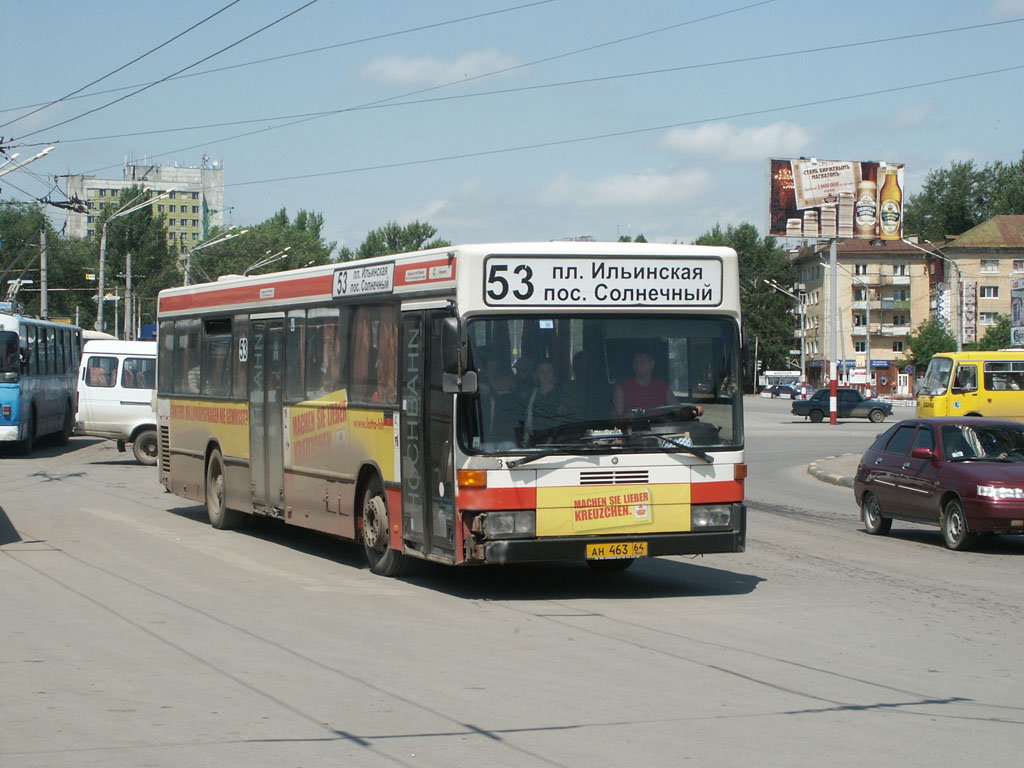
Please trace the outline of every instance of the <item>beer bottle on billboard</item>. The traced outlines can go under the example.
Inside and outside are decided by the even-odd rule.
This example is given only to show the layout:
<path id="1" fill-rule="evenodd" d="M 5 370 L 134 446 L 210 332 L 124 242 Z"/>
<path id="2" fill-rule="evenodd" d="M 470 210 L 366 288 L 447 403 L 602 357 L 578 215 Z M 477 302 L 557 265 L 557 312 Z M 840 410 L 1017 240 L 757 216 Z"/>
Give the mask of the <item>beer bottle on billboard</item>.
<path id="1" fill-rule="evenodd" d="M 885 179 L 879 195 L 879 215 L 880 235 L 883 240 L 896 240 L 900 239 L 902 220 L 902 198 L 897 175 L 897 169 L 887 169 Z"/>
<path id="2" fill-rule="evenodd" d="M 877 186 L 875 181 L 864 179 L 857 184 L 854 206 L 854 233 L 857 238 L 872 238 L 876 235 L 877 217 Z"/>

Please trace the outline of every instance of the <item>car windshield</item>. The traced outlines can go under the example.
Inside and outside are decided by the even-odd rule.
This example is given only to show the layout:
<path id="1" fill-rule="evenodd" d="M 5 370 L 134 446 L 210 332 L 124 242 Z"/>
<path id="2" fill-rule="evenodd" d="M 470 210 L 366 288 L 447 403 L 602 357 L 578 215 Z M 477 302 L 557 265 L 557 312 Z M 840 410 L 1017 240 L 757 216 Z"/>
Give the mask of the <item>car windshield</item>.
<path id="1" fill-rule="evenodd" d="M 941 430 L 944 458 L 949 461 L 983 460 L 994 461 L 1024 461 L 1024 426 L 973 424 L 943 425 Z"/>
<path id="2" fill-rule="evenodd" d="M 460 399 L 460 439 L 467 452 L 540 454 L 633 451 L 697 453 L 742 445 L 742 399 L 738 384 L 738 334 L 736 324 L 728 318 L 692 316 L 680 317 L 588 314 L 470 319 L 468 326 L 472 366 L 478 374 L 478 392 Z"/>
<path id="3" fill-rule="evenodd" d="M 940 357 L 935 357 L 930 360 L 924 377 L 918 387 L 918 395 L 936 396 L 945 394 L 948 388 L 953 362 L 950 358 Z"/>

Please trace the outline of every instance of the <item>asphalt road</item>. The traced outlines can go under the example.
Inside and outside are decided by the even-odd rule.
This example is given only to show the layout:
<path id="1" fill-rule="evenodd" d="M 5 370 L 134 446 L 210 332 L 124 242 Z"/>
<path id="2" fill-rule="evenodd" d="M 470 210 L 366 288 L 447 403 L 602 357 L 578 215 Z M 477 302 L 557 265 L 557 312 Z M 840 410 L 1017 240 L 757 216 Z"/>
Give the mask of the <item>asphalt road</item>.
<path id="1" fill-rule="evenodd" d="M 701 765 L 736 766 L 986 765 L 1018 766 L 1024 739 L 1024 674 L 1020 662 L 1021 618 L 1024 614 L 1024 538 L 997 538 L 963 554 L 944 550 L 938 530 L 897 525 L 889 537 L 870 537 L 860 528 L 851 490 L 812 478 L 806 469 L 814 459 L 860 451 L 883 426 L 859 422 L 814 425 L 788 416 L 788 403 L 747 398 L 749 536 L 745 554 L 642 560 L 623 574 L 598 574 L 579 564 L 459 570 L 422 565 L 398 581 L 370 575 L 357 547 L 268 523 L 232 533 L 211 530 L 201 508 L 162 491 L 153 468 L 139 467 L 108 443 L 75 437 L 68 449 L 47 448 L 29 458 L 0 457 L 0 766 L 451 766 Z"/>

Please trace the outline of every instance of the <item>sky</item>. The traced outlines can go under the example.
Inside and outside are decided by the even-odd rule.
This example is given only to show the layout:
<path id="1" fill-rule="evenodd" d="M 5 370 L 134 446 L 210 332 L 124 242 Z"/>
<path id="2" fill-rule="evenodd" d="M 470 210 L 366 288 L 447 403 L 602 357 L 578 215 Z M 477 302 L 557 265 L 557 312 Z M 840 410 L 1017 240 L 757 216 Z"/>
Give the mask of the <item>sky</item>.
<path id="1" fill-rule="evenodd" d="M 767 226 L 767 159 L 792 157 L 905 163 L 907 194 L 919 192 L 928 172 L 961 160 L 1017 162 L 1024 148 L 1024 0 L 935 0 L 828 2 L 805 0 L 545 0 L 218 0 L 50 2 L 8 1 L 0 18 L 0 146 L 24 159 L 52 145 L 50 154 L 0 179 L 2 200 L 65 199 L 64 174 L 120 178 L 126 161 L 197 167 L 205 157 L 224 166 L 227 224 L 256 225 L 282 208 L 323 213 L 323 239 L 356 249 L 369 231 L 390 222 L 429 221 L 451 243 L 552 240 L 576 237 L 610 240 L 641 234 L 655 242 L 690 242 L 714 227 L 753 223 L 763 235 Z M 49 208 L 56 227 L 63 227 L 64 212 Z"/>

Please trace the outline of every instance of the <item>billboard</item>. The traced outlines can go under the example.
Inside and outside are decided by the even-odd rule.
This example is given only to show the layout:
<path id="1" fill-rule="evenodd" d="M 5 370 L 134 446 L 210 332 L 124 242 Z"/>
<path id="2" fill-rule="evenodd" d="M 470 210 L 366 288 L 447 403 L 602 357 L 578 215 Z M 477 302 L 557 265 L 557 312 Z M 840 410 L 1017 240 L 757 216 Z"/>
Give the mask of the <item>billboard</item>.
<path id="1" fill-rule="evenodd" d="M 1011 347 L 1018 348 L 1024 347 L 1024 279 L 1014 279 L 1011 283 Z"/>
<path id="2" fill-rule="evenodd" d="M 828 161 L 811 158 L 769 159 L 769 234 L 778 237 L 810 238 L 814 239 L 851 238 L 901 240 L 903 235 L 904 165 L 896 163 L 851 161 Z"/>

